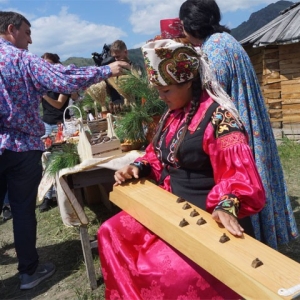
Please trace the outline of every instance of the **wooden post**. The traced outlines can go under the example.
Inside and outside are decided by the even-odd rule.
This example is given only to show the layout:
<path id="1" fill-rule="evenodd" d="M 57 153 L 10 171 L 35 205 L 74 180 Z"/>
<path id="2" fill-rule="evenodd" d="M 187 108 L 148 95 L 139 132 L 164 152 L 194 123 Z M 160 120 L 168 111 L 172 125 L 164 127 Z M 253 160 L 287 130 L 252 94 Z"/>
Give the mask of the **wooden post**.
<path id="1" fill-rule="evenodd" d="M 90 283 L 91 289 L 93 289 L 93 290 L 97 288 L 97 282 L 96 277 L 94 264 L 91 249 L 91 244 L 89 238 L 87 227 L 86 225 L 81 225 L 80 228 L 80 237 L 84 256 L 84 260 L 85 262 L 87 275 Z"/>

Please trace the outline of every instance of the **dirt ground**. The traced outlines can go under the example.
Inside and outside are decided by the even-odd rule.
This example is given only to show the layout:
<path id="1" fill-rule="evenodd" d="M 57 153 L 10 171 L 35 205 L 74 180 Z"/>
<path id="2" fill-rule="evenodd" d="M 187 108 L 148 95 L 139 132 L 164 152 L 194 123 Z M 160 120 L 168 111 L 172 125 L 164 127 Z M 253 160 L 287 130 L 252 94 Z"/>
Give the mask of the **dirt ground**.
<path id="1" fill-rule="evenodd" d="M 17 261 L 14 248 L 12 232 L 12 220 L 4 222 L 0 219 L 0 299 L 49 299 L 53 300 L 64 299 L 104 299 L 104 286 L 99 269 L 99 258 L 96 250 L 94 253 L 94 264 L 96 269 L 98 281 L 98 288 L 93 291 L 90 289 L 86 274 L 78 229 L 64 226 L 61 220 L 58 208 L 56 207 L 47 212 L 41 213 L 37 210 L 38 229 L 37 244 L 40 257 L 40 261 L 51 261 L 55 264 L 57 269 L 55 274 L 50 278 L 33 289 L 28 291 L 19 291 L 19 280 L 17 272 Z M 296 163 L 292 163 L 286 170 L 286 180 L 288 185 L 288 189 L 298 226 L 300 229 L 300 188 L 299 171 L 300 159 Z M 90 221 L 89 232 L 92 239 L 95 235 L 101 223 L 112 215 L 102 203 L 85 209 Z M 287 245 L 280 247 L 280 251 L 284 254 L 300 263 L 300 238 Z"/>
<path id="2" fill-rule="evenodd" d="M 41 262 L 50 261 L 56 265 L 56 272 L 52 277 L 31 290 L 23 291 L 19 290 L 19 280 L 17 270 L 17 260 L 14 248 L 12 230 L 12 220 L 3 222 L 1 217 L 0 226 L 0 300 L 15 299 L 49 299 L 53 300 L 64 299 L 104 299 L 104 287 L 99 268 L 99 257 L 96 249 L 93 249 L 94 264 L 98 281 L 98 288 L 93 291 L 90 288 L 86 273 L 78 228 L 68 227 L 64 226 L 57 206 L 49 211 L 42 213 L 36 210 L 38 224 L 37 239 L 37 246 Z M 90 220 L 89 233 L 92 241 L 101 223 L 112 215 L 102 203 L 85 209 Z"/>

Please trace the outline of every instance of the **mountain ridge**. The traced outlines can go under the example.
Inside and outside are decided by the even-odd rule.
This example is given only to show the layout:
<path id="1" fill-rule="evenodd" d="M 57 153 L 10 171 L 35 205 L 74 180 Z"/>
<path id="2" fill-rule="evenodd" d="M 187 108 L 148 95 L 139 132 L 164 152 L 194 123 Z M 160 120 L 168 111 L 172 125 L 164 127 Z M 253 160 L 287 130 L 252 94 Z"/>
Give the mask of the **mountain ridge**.
<path id="1" fill-rule="evenodd" d="M 247 37 L 270 22 L 274 19 L 279 16 L 280 12 L 284 10 L 294 4 L 294 2 L 282 0 L 278 1 L 278 2 L 270 4 L 264 8 L 258 11 L 251 14 L 248 20 L 242 23 L 235 28 L 231 29 L 231 35 L 235 37 L 239 41 Z"/>

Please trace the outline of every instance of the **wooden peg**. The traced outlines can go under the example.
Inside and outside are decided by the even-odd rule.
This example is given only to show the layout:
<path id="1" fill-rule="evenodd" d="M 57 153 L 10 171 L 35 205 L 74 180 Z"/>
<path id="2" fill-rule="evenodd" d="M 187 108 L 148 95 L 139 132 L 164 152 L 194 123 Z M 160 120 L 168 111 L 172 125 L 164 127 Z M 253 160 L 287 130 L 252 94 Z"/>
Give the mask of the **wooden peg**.
<path id="1" fill-rule="evenodd" d="M 230 240 L 230 239 L 226 234 L 225 232 L 221 237 L 219 241 L 222 243 L 224 243 Z"/>
<path id="2" fill-rule="evenodd" d="M 181 203 L 187 201 L 181 197 L 178 197 L 176 201 L 176 203 Z"/>
<path id="3" fill-rule="evenodd" d="M 200 220 L 199 218 L 196 224 L 198 225 L 202 225 L 207 223 L 206 220 L 201 217 L 200 216 Z"/>
<path id="4" fill-rule="evenodd" d="M 264 264 L 262 263 L 264 262 L 260 261 L 257 257 L 255 260 L 254 259 L 251 265 L 253 268 L 256 268 Z"/>
<path id="5" fill-rule="evenodd" d="M 187 202 L 183 205 L 182 209 L 186 210 L 191 208 L 191 205 Z"/>
<path id="6" fill-rule="evenodd" d="M 180 221 L 179 226 L 182 227 L 189 225 L 189 224 L 184 218 Z"/>
<path id="7" fill-rule="evenodd" d="M 199 215 L 199 214 L 196 210 L 195 208 L 190 214 L 191 217 L 194 217 Z"/>

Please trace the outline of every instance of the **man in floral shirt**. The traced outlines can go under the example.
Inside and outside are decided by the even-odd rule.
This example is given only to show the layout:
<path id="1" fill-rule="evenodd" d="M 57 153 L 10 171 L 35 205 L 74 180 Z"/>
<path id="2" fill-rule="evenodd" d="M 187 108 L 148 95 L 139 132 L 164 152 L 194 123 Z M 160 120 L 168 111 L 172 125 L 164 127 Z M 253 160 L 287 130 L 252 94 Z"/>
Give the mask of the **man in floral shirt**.
<path id="1" fill-rule="evenodd" d="M 31 289 L 45 279 L 51 276 L 55 271 L 55 266 L 51 263 L 40 264 L 36 246 L 36 221 L 35 212 L 37 191 L 42 175 L 41 155 L 44 148 L 41 138 L 45 131 L 44 125 L 39 115 L 39 105 L 42 95 L 51 90 L 59 93 L 70 94 L 75 91 L 81 90 L 110 77 L 122 75 L 124 69 L 130 69 L 129 63 L 118 61 L 106 66 L 77 68 L 73 66 L 65 67 L 59 64 L 55 65 L 50 64 L 41 58 L 28 52 L 28 44 L 32 43 L 30 25 L 29 21 L 23 16 L 14 12 L 6 12 L 0 11 L 0 18 L 0 215 L 4 198 L 7 190 L 13 217 L 14 238 L 16 251 L 19 263 L 18 267 L 21 282 L 20 289 Z"/>

